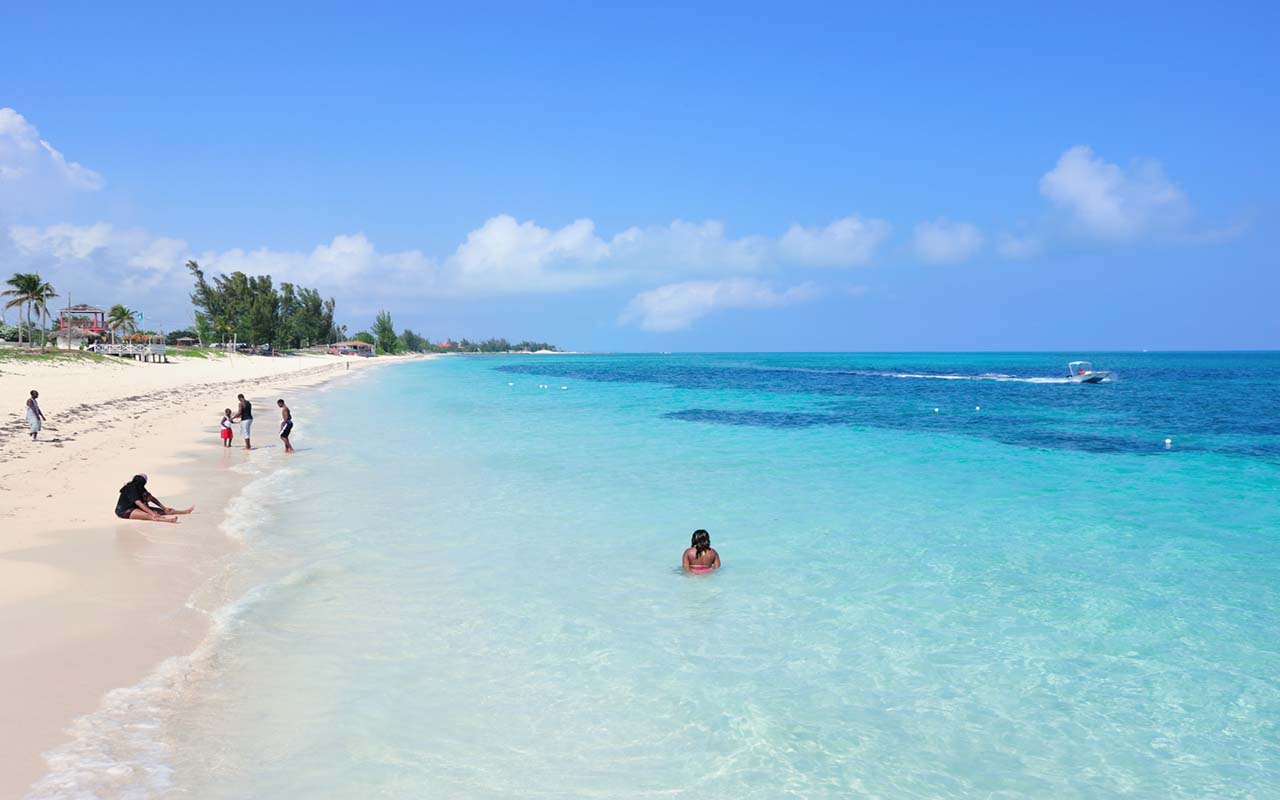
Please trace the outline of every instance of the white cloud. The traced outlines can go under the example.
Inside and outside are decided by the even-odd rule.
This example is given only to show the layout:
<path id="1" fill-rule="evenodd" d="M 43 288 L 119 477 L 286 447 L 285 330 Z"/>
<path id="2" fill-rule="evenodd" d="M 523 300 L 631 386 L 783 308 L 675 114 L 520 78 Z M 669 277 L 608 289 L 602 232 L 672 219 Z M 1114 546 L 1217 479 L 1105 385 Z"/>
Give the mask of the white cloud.
<path id="1" fill-rule="evenodd" d="M 38 130 L 13 108 L 0 108 L 0 208 L 25 209 L 40 206 L 59 196 L 78 191 L 97 191 L 106 183 L 100 174 L 73 161 L 68 161 L 63 154 L 40 136 Z"/>
<path id="2" fill-rule="evenodd" d="M 922 222 L 915 226 L 912 247 L 917 256 L 924 261 L 935 263 L 963 261 L 971 257 L 980 250 L 984 242 L 983 234 L 975 225 L 964 222 L 954 222 L 944 218 L 931 222 Z"/>
<path id="3" fill-rule="evenodd" d="M 637 323 L 642 329 L 658 332 L 667 332 L 685 329 L 698 319 L 718 310 L 727 309 L 759 309 L 786 306 L 816 298 L 820 292 L 812 282 L 806 282 L 780 291 L 770 284 L 755 278 L 728 278 L 720 280 L 692 281 L 670 284 L 640 293 L 634 297 L 619 319 L 622 324 Z"/>
<path id="4" fill-rule="evenodd" d="M 250 251 L 239 249 L 203 252 L 197 259 L 206 272 L 223 273 L 242 271 L 248 274 L 271 275 L 276 282 L 288 281 L 309 287 L 354 287 L 362 285 L 371 290 L 382 289 L 401 294 L 420 294 L 436 286 L 436 269 L 434 263 L 419 251 L 380 252 L 363 233 L 335 236 L 331 242 L 319 245 L 309 251 L 291 251 L 262 248 Z"/>
<path id="5" fill-rule="evenodd" d="M 723 223 L 714 219 L 696 223 L 678 219 L 665 226 L 629 227 L 607 240 L 596 233 L 594 221 L 581 218 L 557 230 L 500 214 L 473 231 L 442 266 L 443 285 L 461 291 L 492 292 L 545 292 L 570 290 L 636 280 L 693 275 L 714 275 L 770 272 L 789 266 L 816 267 L 846 267 L 869 263 L 879 245 L 888 237 L 890 227 L 885 221 L 848 216 L 821 227 L 792 226 L 778 239 L 761 235 L 729 236 Z"/>
<path id="6" fill-rule="evenodd" d="M 86 259 L 95 252 L 106 247 L 118 238 L 112 225 L 100 222 L 92 225 L 80 226 L 69 224 L 54 224 L 42 229 L 34 226 L 16 225 L 10 228 L 10 238 L 25 253 L 44 253 L 59 259 Z"/>
<path id="7" fill-rule="evenodd" d="M 594 234 L 594 223 L 588 219 L 579 219 L 557 230 L 548 229 L 531 221 L 519 222 L 507 214 L 489 218 L 481 227 L 471 231 L 446 263 L 453 285 L 460 289 L 496 292 L 529 291 L 553 291 L 580 288 L 601 283 L 606 278 L 593 267 L 608 256 L 608 246 Z"/>
<path id="8" fill-rule="evenodd" d="M 765 236 L 749 235 L 735 239 L 727 236 L 724 223 L 712 219 L 698 223 L 676 220 L 666 226 L 632 227 L 618 234 L 610 241 L 609 254 L 611 261 L 619 268 L 636 274 L 719 273 L 761 270 L 771 261 L 771 242 Z"/>
<path id="9" fill-rule="evenodd" d="M 1013 260 L 1019 260 L 1032 258 L 1041 254 L 1044 248 L 1043 243 L 1038 237 L 1031 235 L 1021 237 L 1009 234 L 1002 234 L 997 245 L 997 250 L 1002 257 Z"/>
<path id="10" fill-rule="evenodd" d="M 1186 223 L 1190 216 L 1190 208 L 1184 192 L 1169 180 L 1158 162 L 1147 159 L 1135 159 L 1127 169 L 1100 159 L 1088 146 L 1075 146 L 1063 153 L 1055 167 L 1040 179 L 1040 193 L 1068 215 L 1071 222 L 1078 231 L 1094 238 L 1116 242 L 1132 241 L 1148 234 L 1171 231 Z"/>
<path id="11" fill-rule="evenodd" d="M 821 267 L 844 267 L 865 264 L 871 260 L 875 251 L 889 236 L 892 227 L 886 221 L 877 219 L 865 219 L 854 215 L 835 220 L 825 227 L 820 228 L 792 225 L 780 239 L 779 248 L 783 261 L 799 265 Z"/>

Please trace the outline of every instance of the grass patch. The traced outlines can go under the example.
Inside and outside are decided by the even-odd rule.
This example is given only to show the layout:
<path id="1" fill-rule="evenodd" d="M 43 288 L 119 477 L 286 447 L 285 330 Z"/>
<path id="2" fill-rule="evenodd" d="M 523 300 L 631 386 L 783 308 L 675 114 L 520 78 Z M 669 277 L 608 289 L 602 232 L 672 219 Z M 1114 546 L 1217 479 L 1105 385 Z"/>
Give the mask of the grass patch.
<path id="1" fill-rule="evenodd" d="M 175 358 L 197 358 L 201 359 L 220 358 L 226 357 L 226 351 L 219 349 L 203 347 L 177 348 L 172 347 L 167 350 L 167 355 L 171 360 Z"/>
<path id="2" fill-rule="evenodd" d="M 70 362 L 78 363 L 89 362 L 107 362 L 108 357 L 93 353 L 76 350 L 57 350 L 51 348 L 42 353 L 38 349 L 30 350 L 6 347 L 0 347 L 0 361 Z"/>

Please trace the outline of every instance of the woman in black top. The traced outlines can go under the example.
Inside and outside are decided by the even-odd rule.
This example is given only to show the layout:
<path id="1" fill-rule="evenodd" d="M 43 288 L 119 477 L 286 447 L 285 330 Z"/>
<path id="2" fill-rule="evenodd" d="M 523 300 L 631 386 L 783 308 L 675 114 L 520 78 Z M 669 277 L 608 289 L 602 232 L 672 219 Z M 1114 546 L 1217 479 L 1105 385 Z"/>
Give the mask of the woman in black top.
<path id="1" fill-rule="evenodd" d="M 128 519 L 177 523 L 177 515 L 183 515 L 192 513 L 194 506 L 184 510 L 169 508 L 146 490 L 147 475 L 139 474 L 133 477 L 130 482 L 121 487 L 115 513 L 120 519 Z"/>

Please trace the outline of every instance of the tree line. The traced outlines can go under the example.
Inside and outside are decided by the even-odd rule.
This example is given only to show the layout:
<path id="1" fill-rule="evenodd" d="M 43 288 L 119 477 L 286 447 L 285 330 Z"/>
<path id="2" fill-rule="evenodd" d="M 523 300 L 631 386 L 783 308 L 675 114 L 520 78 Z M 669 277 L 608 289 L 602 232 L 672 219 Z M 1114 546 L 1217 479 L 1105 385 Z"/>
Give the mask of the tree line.
<path id="1" fill-rule="evenodd" d="M 444 343 L 434 343 L 406 327 L 397 335 L 390 312 L 383 310 L 378 312 L 370 330 L 357 332 L 352 339 L 374 345 L 379 353 L 388 354 L 407 353 L 449 353 L 453 352 L 480 353 L 535 352 L 541 350 L 555 351 L 557 346 L 544 342 L 522 341 L 514 344 L 503 338 L 494 338 L 473 342 L 465 338 L 454 342 L 447 338 Z"/>
<path id="2" fill-rule="evenodd" d="M 345 336 L 344 327 L 334 324 L 335 304 L 334 298 L 323 299 L 317 290 L 282 282 L 277 290 L 270 276 L 250 276 L 240 271 L 214 276 L 209 281 L 196 260 L 189 260 L 186 265 L 196 284 L 190 299 L 195 307 L 195 334 L 202 343 L 233 340 L 252 345 L 272 344 L 275 348 L 296 348 L 332 342 Z"/>

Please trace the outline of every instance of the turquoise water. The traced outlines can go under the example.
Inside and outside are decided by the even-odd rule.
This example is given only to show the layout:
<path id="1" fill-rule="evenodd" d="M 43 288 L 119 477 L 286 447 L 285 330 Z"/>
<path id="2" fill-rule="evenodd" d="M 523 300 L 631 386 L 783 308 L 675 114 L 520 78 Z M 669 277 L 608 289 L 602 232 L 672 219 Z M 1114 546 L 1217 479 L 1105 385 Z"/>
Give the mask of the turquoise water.
<path id="1" fill-rule="evenodd" d="M 298 457 L 262 450 L 243 468 L 261 475 L 232 509 L 229 527 L 247 546 L 209 594 L 238 596 L 201 652 L 171 664 L 85 722 L 36 797 L 731 798 L 1175 798 L 1280 797 L 1280 354 L 1120 354 L 1092 356 L 1115 380 L 1092 387 L 1062 381 L 1067 354 L 1009 355 L 769 355 L 456 358 L 398 366 L 296 404 Z M 682 575 L 678 558 L 696 527 L 708 528 L 725 566 L 715 575 Z"/>

